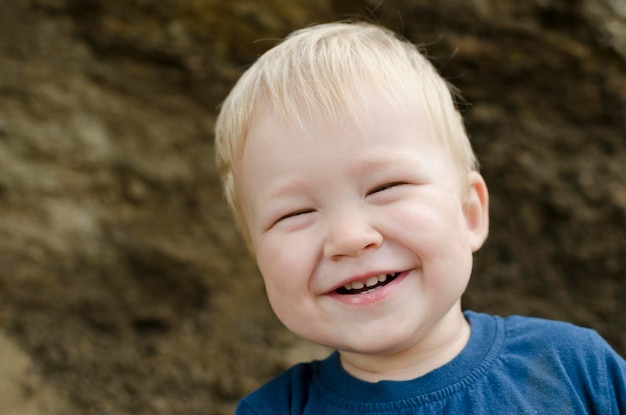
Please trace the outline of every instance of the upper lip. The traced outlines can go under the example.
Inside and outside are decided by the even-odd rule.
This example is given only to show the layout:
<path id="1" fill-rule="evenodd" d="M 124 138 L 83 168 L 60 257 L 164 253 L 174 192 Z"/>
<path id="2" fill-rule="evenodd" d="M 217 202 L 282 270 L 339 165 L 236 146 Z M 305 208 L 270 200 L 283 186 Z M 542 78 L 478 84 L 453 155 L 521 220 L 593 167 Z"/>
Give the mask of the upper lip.
<path id="1" fill-rule="evenodd" d="M 346 285 L 356 281 L 364 281 L 373 276 L 384 275 L 391 275 L 404 272 L 399 270 L 387 270 L 383 271 L 375 271 L 362 274 L 355 276 L 350 277 L 337 284 L 328 291 L 329 294 Z"/>

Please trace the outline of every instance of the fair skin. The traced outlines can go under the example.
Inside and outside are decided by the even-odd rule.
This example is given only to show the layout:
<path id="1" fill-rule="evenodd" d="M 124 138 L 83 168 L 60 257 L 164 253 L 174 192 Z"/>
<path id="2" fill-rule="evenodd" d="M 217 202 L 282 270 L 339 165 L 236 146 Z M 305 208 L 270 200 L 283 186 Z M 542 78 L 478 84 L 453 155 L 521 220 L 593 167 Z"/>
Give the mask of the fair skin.
<path id="1" fill-rule="evenodd" d="M 246 222 L 271 305 L 277 316 L 290 330 L 304 338 L 339 350 L 342 364 L 350 374 L 367 381 L 411 379 L 422 375 L 448 362 L 462 350 L 469 338 L 470 328 L 461 311 L 460 298 L 468 283 L 472 266 L 472 254 L 485 242 L 488 226 L 487 188 L 481 176 L 473 171 L 463 180 L 454 167 L 454 162 L 436 139 L 419 105 L 388 104 L 373 93 L 364 93 L 359 101 L 361 123 L 346 118 L 334 121 L 315 113 L 303 121 L 302 128 L 288 124 L 268 106 L 253 125 L 249 132 L 238 172 L 238 182 Z"/>

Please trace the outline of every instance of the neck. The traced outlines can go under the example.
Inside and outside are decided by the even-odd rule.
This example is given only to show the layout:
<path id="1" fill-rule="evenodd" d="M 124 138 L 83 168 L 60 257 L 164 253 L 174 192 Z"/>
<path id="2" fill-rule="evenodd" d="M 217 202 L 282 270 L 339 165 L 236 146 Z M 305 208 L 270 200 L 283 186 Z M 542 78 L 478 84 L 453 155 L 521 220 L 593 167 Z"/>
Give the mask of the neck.
<path id="1" fill-rule="evenodd" d="M 451 310 L 441 321 L 418 340 L 399 351 L 393 353 L 380 355 L 368 355 L 351 352 L 340 352 L 341 362 L 344 369 L 353 376 L 362 380 L 370 382 L 376 382 L 382 380 L 410 380 L 424 375 L 448 363 L 460 353 L 469 341 L 471 329 L 469 324 L 461 312 L 459 304 L 458 311 Z"/>

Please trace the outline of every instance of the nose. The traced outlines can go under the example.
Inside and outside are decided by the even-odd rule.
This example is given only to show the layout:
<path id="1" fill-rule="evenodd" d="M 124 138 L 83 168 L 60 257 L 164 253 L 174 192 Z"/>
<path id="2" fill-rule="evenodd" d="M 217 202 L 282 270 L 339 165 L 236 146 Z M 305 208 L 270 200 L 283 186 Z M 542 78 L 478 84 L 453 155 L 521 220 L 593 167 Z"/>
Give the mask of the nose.
<path id="1" fill-rule="evenodd" d="M 344 215 L 340 218 L 329 222 L 327 236 L 324 246 L 324 254 L 327 258 L 336 259 L 342 257 L 355 257 L 361 255 L 364 251 L 379 248 L 383 241 L 383 235 L 371 224 L 365 218 L 353 215 Z"/>

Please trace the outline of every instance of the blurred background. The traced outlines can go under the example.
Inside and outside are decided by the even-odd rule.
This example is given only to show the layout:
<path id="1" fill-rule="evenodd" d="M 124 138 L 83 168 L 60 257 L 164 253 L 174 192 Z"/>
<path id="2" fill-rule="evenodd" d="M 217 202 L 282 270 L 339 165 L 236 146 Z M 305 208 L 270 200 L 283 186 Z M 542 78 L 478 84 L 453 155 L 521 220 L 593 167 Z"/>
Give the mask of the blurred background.
<path id="1" fill-rule="evenodd" d="M 464 302 L 466 308 L 504 315 L 515 313 L 566 320 L 598 330 L 623 356 L 626 352 L 626 5 L 623 0 L 263 0 L 3 0 L 0 9 L 0 411 L 3 415 L 180 414 L 230 414 L 240 397 L 295 362 L 323 355 L 326 351 L 295 338 L 280 325 L 267 306 L 260 276 L 245 250 L 222 199 L 213 162 L 213 127 L 217 108 L 240 74 L 256 57 L 290 31 L 306 25 L 353 17 L 376 21 L 423 45 L 442 74 L 459 88 L 467 101 L 461 108 L 491 192 L 491 236 L 476 258 L 475 272 Z"/>

